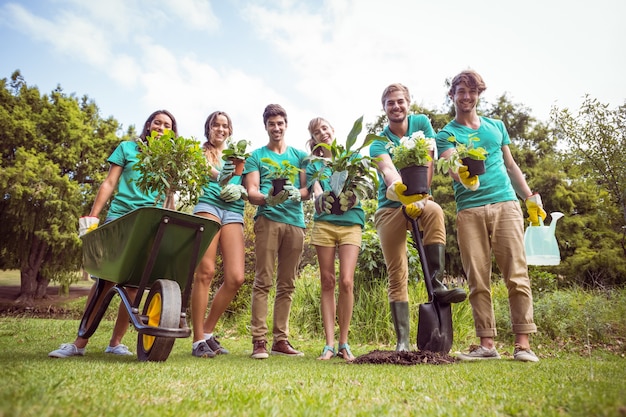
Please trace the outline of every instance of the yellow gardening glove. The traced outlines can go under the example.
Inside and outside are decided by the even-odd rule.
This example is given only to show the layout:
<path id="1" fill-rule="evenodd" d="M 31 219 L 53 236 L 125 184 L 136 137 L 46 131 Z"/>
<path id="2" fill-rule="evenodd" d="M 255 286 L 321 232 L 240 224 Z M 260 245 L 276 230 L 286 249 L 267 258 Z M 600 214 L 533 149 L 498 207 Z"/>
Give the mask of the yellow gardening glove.
<path id="1" fill-rule="evenodd" d="M 410 204 L 406 206 L 405 207 L 405 213 L 409 216 L 414 219 L 417 219 L 422 213 L 425 206 L 429 199 L 426 195 L 422 199 Z"/>
<path id="2" fill-rule="evenodd" d="M 461 183 L 465 188 L 475 192 L 479 188 L 480 184 L 479 177 L 476 175 L 470 177 L 469 171 L 467 166 L 462 164 L 458 166 L 457 171 L 458 176 Z"/>
<path id="3" fill-rule="evenodd" d="M 535 193 L 530 196 L 526 198 L 525 202 L 528 214 L 528 219 L 531 223 L 532 226 L 539 226 L 539 216 L 542 219 L 546 219 L 546 213 L 543 208 L 541 197 L 538 193 Z"/>
<path id="4" fill-rule="evenodd" d="M 387 199 L 400 202 L 406 206 L 416 201 L 423 199 L 423 194 L 408 195 L 403 195 L 407 188 L 407 186 L 402 183 L 401 180 L 396 180 L 391 184 L 387 187 L 386 196 Z"/>
<path id="5" fill-rule="evenodd" d="M 81 237 L 97 228 L 99 224 L 99 218 L 91 216 L 84 216 L 79 218 L 79 237 Z"/>
<path id="6" fill-rule="evenodd" d="M 341 192 L 339 196 L 340 205 L 340 209 L 345 212 L 357 205 L 359 201 L 357 195 L 352 191 L 348 191 L 344 192 Z"/>

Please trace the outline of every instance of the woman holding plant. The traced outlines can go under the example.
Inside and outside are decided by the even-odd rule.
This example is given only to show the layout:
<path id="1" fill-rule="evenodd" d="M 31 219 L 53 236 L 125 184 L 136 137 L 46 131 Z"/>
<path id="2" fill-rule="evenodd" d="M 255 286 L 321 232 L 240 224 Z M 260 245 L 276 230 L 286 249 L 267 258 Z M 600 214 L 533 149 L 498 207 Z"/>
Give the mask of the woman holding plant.
<path id="1" fill-rule="evenodd" d="M 108 159 L 111 165 L 108 175 L 99 188 L 89 216 L 79 218 L 79 237 L 93 230 L 99 225 L 99 215 L 115 191 L 118 190 L 111 202 L 104 224 L 141 207 L 154 206 L 156 201 L 163 201 L 164 197 L 155 192 L 143 193 L 137 184 L 140 174 L 135 168 L 139 160 L 138 156 L 139 148 L 136 140 L 121 142 Z M 177 135 L 177 125 L 174 116 L 166 110 L 157 110 L 150 115 L 144 124 L 139 140 L 144 141 L 153 133 L 157 136 L 161 136 L 165 131 L 171 130 Z M 124 305 L 120 304 L 117 317 L 110 342 L 105 352 L 119 355 L 132 355 L 128 348 L 120 343 L 129 326 L 129 315 Z M 58 349 L 49 353 L 48 357 L 59 358 L 84 355 L 89 339 L 78 336 L 73 343 L 65 343 Z M 99 295 L 100 299 L 93 309 L 95 314 L 102 304 L 103 296 L 115 283 L 106 280 L 103 289 Z M 136 294 L 136 289 L 130 287 L 126 289 L 130 299 L 134 298 Z M 89 305 L 91 298 L 95 295 L 96 283 L 91 289 L 86 305 Z M 172 205 L 166 208 L 174 208 Z"/>
<path id="2" fill-rule="evenodd" d="M 364 213 L 354 193 L 348 190 L 349 196 L 345 196 L 341 193 L 333 198 L 330 180 L 332 173 L 330 168 L 325 166 L 322 161 L 313 159 L 306 168 L 307 182 L 315 197 L 315 206 L 314 223 L 311 240 L 316 249 L 320 271 L 321 287 L 321 309 L 326 343 L 318 359 L 327 360 L 337 355 L 348 361 L 355 360 L 347 340 L 353 311 L 354 299 L 353 293 L 354 281 L 354 273 L 361 245 L 362 231 L 364 224 Z M 313 155 L 331 159 L 331 152 L 328 148 L 334 143 L 334 130 L 328 121 L 318 116 L 310 121 L 308 129 L 311 136 L 308 143 Z M 339 296 L 336 304 L 335 299 L 336 276 L 335 271 L 335 256 L 337 251 L 339 258 Z M 335 319 L 337 315 L 340 329 L 338 351 L 335 350 Z M 331 213 L 334 198 L 344 201 L 339 206 L 340 215 Z M 321 172 L 326 175 L 315 175 Z M 322 143 L 326 146 L 317 146 Z"/>
<path id="3" fill-rule="evenodd" d="M 233 131 L 231 119 L 225 112 L 217 111 L 209 115 L 205 123 L 205 136 L 208 140 L 202 145 L 208 164 L 212 167 L 210 181 L 203 189 L 203 193 L 194 209 L 194 214 L 214 220 L 221 224 L 221 228 L 215 236 L 196 269 L 194 282 L 191 295 L 191 305 L 194 339 L 192 347 L 192 356 L 210 358 L 218 354 L 228 354 L 228 350 L 222 347 L 213 333 L 218 321 L 244 282 L 244 264 L 245 260 L 243 222 L 244 200 L 248 199 L 245 188 L 239 184 L 241 177 L 232 175 L 231 164 L 222 160 Z M 224 282 L 215 294 L 206 321 L 204 317 L 208 302 L 210 287 L 216 271 L 216 261 L 218 246 L 221 250 L 224 274 Z M 219 182 L 225 178 L 231 178 L 229 182 L 222 187 Z"/>

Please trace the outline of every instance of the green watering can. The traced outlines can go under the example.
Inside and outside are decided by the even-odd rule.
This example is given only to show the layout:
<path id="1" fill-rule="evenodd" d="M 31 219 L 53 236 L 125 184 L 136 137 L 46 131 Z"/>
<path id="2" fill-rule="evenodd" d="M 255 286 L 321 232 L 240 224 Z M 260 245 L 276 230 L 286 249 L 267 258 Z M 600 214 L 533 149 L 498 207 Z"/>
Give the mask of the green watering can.
<path id="1" fill-rule="evenodd" d="M 530 265 L 558 265 L 560 262 L 560 255 L 558 245 L 555 235 L 556 222 L 565 215 L 560 212 L 552 212 L 550 215 L 552 220 L 549 226 L 543 226 L 543 219 L 539 217 L 540 226 L 535 226 L 529 225 L 526 230 L 524 236 L 524 242 L 527 264 Z"/>

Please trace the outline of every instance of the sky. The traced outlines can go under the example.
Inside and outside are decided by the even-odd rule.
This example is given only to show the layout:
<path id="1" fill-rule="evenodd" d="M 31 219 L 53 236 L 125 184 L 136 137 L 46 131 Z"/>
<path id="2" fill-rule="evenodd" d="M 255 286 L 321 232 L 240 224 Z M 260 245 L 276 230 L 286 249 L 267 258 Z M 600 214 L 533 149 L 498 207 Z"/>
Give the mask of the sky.
<path id="1" fill-rule="evenodd" d="M 47 94 L 60 85 L 65 93 L 94 100 L 103 118 L 114 116 L 126 130 L 131 124 L 140 127 L 152 111 L 165 107 L 176 116 L 180 134 L 203 141 L 203 126 L 208 115 L 217 109 L 227 112 L 233 120 L 234 138 L 250 140 L 255 148 L 268 143 L 261 114 L 268 103 L 280 103 L 288 113 L 287 144 L 305 150 L 308 121 L 317 116 L 325 117 L 334 127 L 337 139 L 343 143 L 354 121 L 364 115 L 364 123 L 373 123 L 382 112 L 381 95 L 386 86 L 397 81 L 409 87 L 413 102 L 432 109 L 447 109 L 445 81 L 468 67 L 481 73 L 488 87 L 482 98 L 489 102 L 506 93 L 511 101 L 527 106 L 537 120 L 548 122 L 551 107 L 577 112 L 586 94 L 615 108 L 626 101 L 626 2 L 622 0 L 528 0 L 521 3 L 497 0 L 383 0 L 0 0 L 0 78 L 8 78 L 18 69 L 28 84 Z"/>

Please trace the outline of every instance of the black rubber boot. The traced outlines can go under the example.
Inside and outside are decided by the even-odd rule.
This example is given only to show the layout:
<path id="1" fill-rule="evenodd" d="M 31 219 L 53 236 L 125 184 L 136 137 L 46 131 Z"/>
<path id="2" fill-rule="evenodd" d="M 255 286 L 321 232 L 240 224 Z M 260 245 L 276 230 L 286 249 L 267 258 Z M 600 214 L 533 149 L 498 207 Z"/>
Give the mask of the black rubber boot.
<path id="1" fill-rule="evenodd" d="M 443 275 L 443 267 L 445 264 L 445 245 L 439 244 L 434 244 L 430 245 L 425 245 L 424 248 L 432 280 L 433 292 L 435 297 L 435 301 L 442 304 L 457 303 L 464 301 L 467 296 L 464 290 L 459 288 L 449 289 L 439 280 Z"/>
<path id="2" fill-rule="evenodd" d="M 410 331 L 410 325 L 409 306 L 408 302 L 390 302 L 390 309 L 397 339 L 396 351 L 410 351 L 409 335 Z"/>

